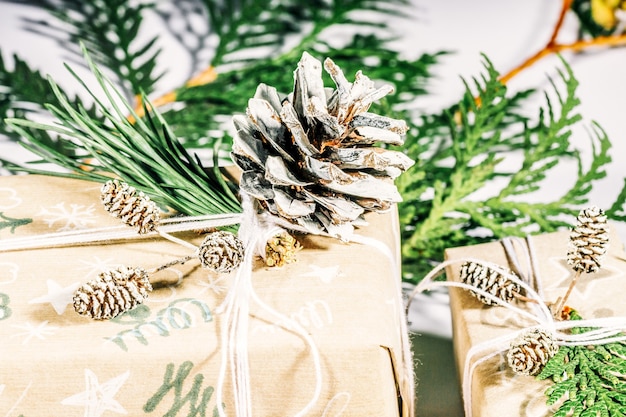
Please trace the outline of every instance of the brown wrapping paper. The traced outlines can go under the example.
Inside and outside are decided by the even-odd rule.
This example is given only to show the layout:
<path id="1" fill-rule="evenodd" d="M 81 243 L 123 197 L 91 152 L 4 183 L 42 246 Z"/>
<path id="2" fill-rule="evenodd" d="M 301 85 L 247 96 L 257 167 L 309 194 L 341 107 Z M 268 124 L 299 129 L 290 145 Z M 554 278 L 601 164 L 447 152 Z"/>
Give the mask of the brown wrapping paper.
<path id="1" fill-rule="evenodd" d="M 539 381 L 533 377 L 516 375 L 508 367 L 505 352 L 477 366 L 471 381 L 471 393 L 473 416 L 488 417 L 514 416 L 527 417 L 543 417 L 552 416 L 554 411 L 547 407 L 544 392 L 553 382 Z M 450 300 L 453 324 L 454 346 L 460 381 L 463 381 L 463 371 L 470 348 L 523 328 L 537 324 L 525 318 L 521 318 L 504 307 L 490 307 L 483 304 L 465 290 L 458 288 L 450 288 Z M 611 233 L 610 248 L 600 271 L 593 274 L 582 274 L 567 303 L 587 319 L 626 315 L 626 304 L 612 301 L 626 297 L 626 285 L 624 279 L 624 255 L 622 245 L 616 233 Z M 538 266 L 538 277 L 541 281 L 546 302 L 553 302 L 565 294 L 573 274 L 565 259 L 569 232 L 565 231 L 531 237 Z M 447 260 L 471 258 L 492 262 L 504 266 L 509 266 L 502 244 L 497 242 L 472 246 L 447 249 L 445 255 Z M 448 280 L 459 281 L 460 262 L 455 262 L 446 269 Z M 526 260 L 518 246 L 517 254 L 522 263 Z"/>
<path id="2" fill-rule="evenodd" d="M 70 295 L 79 284 L 120 265 L 154 267 L 188 254 L 190 250 L 158 237 L 101 244 L 0 253 L 0 415 L 33 417 L 38 416 L 207 416 L 214 415 L 217 377 L 221 362 L 220 315 L 216 311 L 228 289 L 231 276 L 212 274 L 193 261 L 167 269 L 152 277 L 156 287 L 145 304 L 111 321 L 96 322 L 74 313 Z M 399 400 L 399 393 L 410 399 L 406 384 L 401 381 L 402 351 L 396 290 L 398 286 L 393 262 L 378 249 L 367 245 L 347 244 L 328 238 L 307 236 L 300 239 L 305 249 L 299 252 L 297 262 L 281 268 L 268 268 L 258 261 L 254 266 L 253 283 L 261 300 L 298 322 L 310 333 L 320 351 L 323 382 L 321 396 L 308 416 L 403 416 L 408 407 Z M 119 225 L 119 221 L 106 213 L 99 203 L 99 183 L 37 176 L 5 177 L 0 180 L 0 240 L 73 229 Z M 292 416 L 305 406 L 313 395 L 315 376 L 311 354 L 301 337 L 280 327 L 270 315 L 252 305 L 249 336 L 253 416 Z M 395 213 L 368 216 L 369 225 L 357 232 L 383 242 L 395 255 L 398 251 L 397 218 Z M 230 377 L 228 373 L 224 396 L 226 414 L 233 415 Z M 191 233 L 182 237 L 201 243 L 202 235 Z"/>

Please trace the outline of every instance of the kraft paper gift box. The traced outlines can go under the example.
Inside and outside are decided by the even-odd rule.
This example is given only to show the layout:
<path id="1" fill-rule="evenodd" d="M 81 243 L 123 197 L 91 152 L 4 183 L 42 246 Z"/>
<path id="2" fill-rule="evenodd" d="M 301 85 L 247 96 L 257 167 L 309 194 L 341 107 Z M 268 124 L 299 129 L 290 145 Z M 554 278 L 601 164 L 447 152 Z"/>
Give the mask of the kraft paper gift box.
<path id="1" fill-rule="evenodd" d="M 470 382 L 471 391 L 462 393 L 466 396 L 471 395 L 471 400 L 473 416 L 488 417 L 504 416 L 545 417 L 552 416 L 556 408 L 547 407 L 544 392 L 553 383 L 549 380 L 538 380 L 532 376 L 517 375 L 507 366 L 506 351 L 477 365 Z M 521 317 L 501 306 L 486 306 L 467 291 L 460 288 L 450 288 L 450 302 L 452 315 L 454 348 L 459 378 L 463 382 L 463 373 L 471 348 L 518 330 L 537 324 Z M 623 247 L 616 233 L 611 232 L 609 250 L 600 270 L 591 274 L 582 274 L 568 300 L 567 305 L 573 307 L 586 319 L 626 316 L 626 305 L 622 301 L 626 295 L 625 267 Z M 530 237 L 536 258 L 538 271 L 536 278 L 540 281 L 547 302 L 554 302 L 565 294 L 574 272 L 565 262 L 570 231 L 563 231 Z M 464 258 L 471 258 L 510 267 L 503 245 L 499 241 L 471 246 L 446 249 L 446 260 L 460 260 Z M 462 262 L 454 262 L 445 269 L 449 281 L 460 281 L 459 272 Z M 518 242 L 515 255 L 523 266 L 527 258 Z M 471 358 L 472 363 L 480 359 L 480 354 Z"/>
<path id="2" fill-rule="evenodd" d="M 189 249 L 158 237 L 69 247 L 58 247 L 0 253 L 0 414 L 31 416 L 202 416 L 215 415 L 216 385 L 221 362 L 220 329 L 221 316 L 216 310 L 227 294 L 231 275 L 215 275 L 191 261 L 167 269 L 150 278 L 155 288 L 144 304 L 110 321 L 94 321 L 74 312 L 70 298 L 78 285 L 96 277 L 101 272 L 122 265 L 150 268 L 189 254 Z M 397 264 L 398 237 L 396 213 L 367 216 L 370 225 L 357 232 L 380 241 L 393 257 L 372 245 L 343 243 L 331 238 L 308 236 L 299 238 L 303 246 L 295 263 L 279 268 L 267 268 L 260 261 L 254 264 L 252 281 L 258 295 L 268 305 L 299 323 L 313 338 L 321 357 L 321 393 L 308 416 L 408 416 L 409 385 L 402 375 L 402 328 L 400 324 Z M 0 241 L 46 233 L 121 224 L 101 208 L 98 183 L 31 175 L 0 178 Z M 267 312 L 252 305 L 248 333 L 252 410 L 253 416 L 293 416 L 313 398 L 316 376 L 310 348 L 297 333 L 286 330 Z M 223 401 L 227 415 L 233 415 L 230 374 L 226 376 Z M 197 244 L 203 239 L 199 233 L 184 235 Z"/>

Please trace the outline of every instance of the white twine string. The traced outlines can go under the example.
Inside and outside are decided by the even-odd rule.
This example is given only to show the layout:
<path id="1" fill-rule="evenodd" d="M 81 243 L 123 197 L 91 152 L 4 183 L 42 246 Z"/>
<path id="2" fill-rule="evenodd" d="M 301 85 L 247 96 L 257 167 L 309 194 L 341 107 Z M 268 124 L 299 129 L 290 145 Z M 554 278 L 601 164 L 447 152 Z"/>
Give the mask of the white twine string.
<path id="1" fill-rule="evenodd" d="M 136 230 L 125 225 L 85 229 L 44 234 L 0 241 L 0 252 L 57 247 L 83 245 L 83 244 L 109 242 L 119 240 L 140 239 L 153 238 L 160 235 L 164 237 L 162 233 L 169 233 L 189 231 L 199 229 L 223 227 L 240 223 L 241 219 L 241 213 L 230 213 L 226 214 L 195 216 L 174 217 L 161 220 L 157 231 L 139 235 Z"/>
<path id="2" fill-rule="evenodd" d="M 85 229 L 44 234 L 0 241 L 0 252 L 57 247 L 73 246 L 133 239 L 145 239 L 159 236 L 197 251 L 195 245 L 167 234 L 200 229 L 221 227 L 241 223 L 240 234 L 246 246 L 255 249 L 246 251 L 242 265 L 237 271 L 232 288 L 218 311 L 224 314 L 226 326 L 221 336 L 222 347 L 221 364 L 217 387 L 217 406 L 220 417 L 226 416 L 223 407 L 223 390 L 227 365 L 232 371 L 236 415 L 244 417 L 252 415 L 251 404 L 250 373 L 248 350 L 248 331 L 250 300 L 254 301 L 260 308 L 275 317 L 280 326 L 299 335 L 306 343 L 310 349 L 315 370 L 316 380 L 314 391 L 310 400 L 294 417 L 301 417 L 310 412 L 321 395 L 322 383 L 321 361 L 319 351 L 313 339 L 299 323 L 274 309 L 258 297 L 252 284 L 251 275 L 253 259 L 257 253 L 265 258 L 265 246 L 268 239 L 288 228 L 307 233 L 306 228 L 299 228 L 288 222 L 265 213 L 257 213 L 249 198 L 243 196 L 244 213 L 231 213 L 212 215 L 176 217 L 162 219 L 157 231 L 141 234 L 125 225 Z M 414 393 L 414 383 L 410 373 L 412 359 L 406 319 L 400 307 L 399 314 L 403 360 L 403 376 L 409 385 L 410 393 Z M 390 260 L 395 277 L 399 272 L 399 266 L 395 256 L 385 244 L 375 239 L 352 234 L 347 240 L 377 248 Z M 398 306 L 402 306 L 402 292 L 397 279 L 396 293 Z M 413 415 L 412 397 L 409 401 L 410 416 Z"/>
<path id="3" fill-rule="evenodd" d="M 233 285 L 222 305 L 218 308 L 218 312 L 224 315 L 221 338 L 222 360 L 216 388 L 217 394 L 217 407 L 220 417 L 226 416 L 223 404 L 223 394 L 227 368 L 231 368 L 235 414 L 239 417 L 252 417 L 252 408 L 248 343 L 248 333 L 250 302 L 254 301 L 261 309 L 275 317 L 279 325 L 288 331 L 294 332 L 304 340 L 310 351 L 314 366 L 316 383 L 311 399 L 295 416 L 302 417 L 311 411 L 320 397 L 322 388 L 322 374 L 320 354 L 315 341 L 297 321 L 277 311 L 260 299 L 254 290 L 252 279 L 252 269 L 254 257 L 258 254 L 265 254 L 264 248 L 269 237 L 284 230 L 269 221 L 271 217 L 263 216 L 263 220 L 257 213 L 257 208 L 246 194 L 242 192 L 243 219 L 238 232 L 247 249 L 242 263 L 236 273 Z"/>
<path id="4" fill-rule="evenodd" d="M 472 395 L 472 386 L 473 374 L 478 366 L 495 356 L 500 354 L 508 349 L 512 340 L 522 333 L 536 327 L 548 330 L 558 345 L 567 346 L 602 345 L 626 340 L 626 317 L 614 317 L 580 320 L 555 321 L 548 307 L 538 292 L 526 282 L 497 264 L 470 257 L 444 261 L 432 270 L 416 287 L 412 293 L 407 304 L 407 312 L 411 301 L 416 294 L 438 287 L 457 287 L 472 291 L 517 314 L 533 321 L 535 325 L 511 331 L 511 333 L 483 342 L 471 347 L 467 352 L 464 365 L 462 387 L 465 415 L 469 417 L 473 416 Z M 519 285 L 526 290 L 526 297 L 534 301 L 527 304 L 534 307 L 534 313 L 519 308 L 509 302 L 504 301 L 481 289 L 465 283 L 449 281 L 441 282 L 432 280 L 448 266 L 465 262 L 474 262 L 484 267 L 493 269 L 506 278 Z M 536 262 L 533 245 L 529 236 L 526 255 L 532 268 L 535 272 L 533 280 L 540 285 L 541 280 L 537 273 Z M 575 327 L 592 327 L 598 329 L 578 334 L 572 334 L 564 332 Z M 516 258 L 515 252 L 508 251 L 511 261 Z"/>

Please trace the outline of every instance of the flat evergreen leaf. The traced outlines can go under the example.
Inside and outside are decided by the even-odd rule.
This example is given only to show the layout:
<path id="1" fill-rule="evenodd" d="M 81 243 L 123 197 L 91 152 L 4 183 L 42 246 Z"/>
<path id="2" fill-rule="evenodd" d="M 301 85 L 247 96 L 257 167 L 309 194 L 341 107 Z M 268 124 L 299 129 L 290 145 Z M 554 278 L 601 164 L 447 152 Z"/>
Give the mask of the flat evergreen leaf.
<path id="1" fill-rule="evenodd" d="M 293 67 L 297 59 L 290 59 L 295 55 L 291 53 L 276 59 L 260 59 L 244 67 L 220 73 L 215 81 L 200 86 L 183 87 L 177 90 L 177 105 L 162 114 L 180 138 L 184 138 L 186 147 L 212 147 L 217 139 L 223 140 L 225 145 L 229 145 L 231 139 L 223 133 L 225 119 L 229 122 L 231 115 L 244 112 L 249 98 L 261 82 L 276 87 L 279 92 L 285 93 L 291 91 L 293 84 L 292 72 L 284 69 Z M 401 106 L 411 102 L 417 97 L 426 93 L 426 81 L 431 75 L 432 69 L 442 54 L 425 54 L 414 60 L 401 59 L 399 53 L 386 49 L 383 41 L 376 37 L 355 35 L 345 47 L 318 52 L 319 58 L 330 57 L 348 74 L 354 74 L 360 69 L 372 79 L 396 83 L 396 93 L 387 98 L 385 112 L 392 115 L 396 106 Z"/>
<path id="2" fill-rule="evenodd" d="M 625 410 L 624 403 L 626 399 L 626 360 L 615 352 L 624 352 L 626 345 L 622 342 L 613 342 L 605 345 L 593 346 L 561 346 L 557 354 L 548 361 L 537 379 L 551 379 L 556 383 L 546 390 L 547 404 L 552 405 L 565 397 L 566 399 L 559 408 L 555 415 L 579 415 L 583 417 L 610 416 L 622 416 Z M 582 333 L 595 329 L 589 328 L 573 328 L 572 333 Z M 570 316 L 570 320 L 581 320 L 580 315 L 574 310 Z"/>
<path id="3" fill-rule="evenodd" d="M 575 215 L 579 206 L 587 202 L 587 195 L 595 182 L 605 176 L 605 167 L 610 161 L 610 142 L 601 128 L 594 123 L 589 131 L 594 156 L 589 167 L 584 167 L 579 153 L 571 144 L 571 128 L 582 120 L 576 110 L 580 103 L 576 95 L 578 83 L 568 65 L 563 61 L 563 69 L 556 80 L 551 80 L 553 96 L 545 95 L 545 105 L 541 108 L 535 121 L 522 117 L 518 111 L 520 102 L 527 97 L 527 92 L 509 99 L 506 87 L 497 80 L 499 75 L 485 56 L 485 73 L 465 82 L 465 94 L 458 104 L 438 115 L 428 115 L 416 124 L 417 135 L 408 134 L 406 150 L 418 162 L 397 182 L 404 200 L 398 207 L 403 230 L 404 278 L 410 281 L 418 281 L 430 268 L 432 263 L 442 260 L 442 246 L 450 247 L 477 243 L 506 236 L 550 231 L 569 226 L 563 215 Z M 577 162 L 578 171 L 570 188 L 550 201 L 533 203 L 520 200 L 520 196 L 538 191 L 547 177 L 567 157 Z M 502 161 L 521 156 L 521 166 L 513 169 Z M 477 197 L 488 186 L 497 191 L 490 195 Z M 447 230 L 440 228 L 439 224 L 445 224 Z"/>

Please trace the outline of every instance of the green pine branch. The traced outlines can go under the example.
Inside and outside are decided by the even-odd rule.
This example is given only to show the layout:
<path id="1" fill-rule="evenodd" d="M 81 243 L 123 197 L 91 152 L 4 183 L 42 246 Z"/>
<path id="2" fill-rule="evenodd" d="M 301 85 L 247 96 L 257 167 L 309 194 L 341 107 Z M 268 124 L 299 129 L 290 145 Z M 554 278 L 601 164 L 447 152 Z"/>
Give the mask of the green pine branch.
<path id="1" fill-rule="evenodd" d="M 553 417 L 564 417 L 569 416 L 592 417 L 600 416 L 615 417 L 626 415 L 626 344 L 622 342 L 614 342 L 603 345 L 591 346 L 561 346 L 556 355 L 549 360 L 537 378 L 538 380 L 550 379 L 554 380 L 554 385 L 548 388 L 545 393 L 548 405 L 554 405 L 564 398 Z M 594 329 L 586 328 L 573 328 L 571 333 L 576 334 L 584 333 Z M 580 314 L 573 310 L 570 316 L 570 320 L 581 320 Z"/>
<path id="2" fill-rule="evenodd" d="M 536 123 L 518 114 L 519 103 L 529 95 L 525 92 L 509 99 L 506 87 L 498 81 L 498 74 L 485 57 L 485 74 L 468 83 L 463 98 L 459 104 L 443 114 L 425 117 L 416 134 L 409 134 L 406 152 L 417 160 L 416 165 L 396 181 L 405 200 L 399 206 L 402 234 L 405 280 L 418 281 L 432 266 L 432 262 L 440 262 L 444 248 L 472 244 L 507 236 L 549 231 L 568 226 L 562 215 L 575 215 L 578 206 L 587 202 L 587 195 L 594 182 L 606 175 L 604 167 L 610 160 L 609 154 L 610 142 L 600 127 L 593 124 L 590 140 L 594 148 L 591 166 L 584 168 L 579 153 L 571 145 L 571 128 L 582 120 L 576 109 L 580 103 L 576 96 L 577 82 L 567 64 L 563 61 L 564 70 L 552 85 L 556 100 L 546 95 L 546 105 L 540 110 Z M 574 183 L 561 195 L 547 202 L 524 202 L 519 197 L 537 191 L 556 166 L 565 158 L 573 159 L 579 165 Z M 502 163 L 508 158 L 521 158 L 521 166 L 511 169 L 511 163 Z M 494 195 L 479 195 L 488 186 L 497 191 Z"/>
<path id="3" fill-rule="evenodd" d="M 103 182 L 109 179 L 113 174 L 146 193 L 158 203 L 184 214 L 195 215 L 239 212 L 240 208 L 233 185 L 225 182 L 216 165 L 211 169 L 205 168 L 197 157 L 191 156 L 178 140 L 160 114 L 147 108 L 145 120 L 139 119 L 128 102 L 124 101 L 122 95 L 104 75 L 84 50 L 88 64 L 107 99 L 105 104 L 82 82 L 77 74 L 67 67 L 94 100 L 97 109 L 102 115 L 102 119 L 93 119 L 82 106 L 70 102 L 51 78 L 50 84 L 59 105 L 47 105 L 48 110 L 56 117 L 57 124 L 38 123 L 24 119 L 8 119 L 6 123 L 26 139 L 23 146 L 41 157 L 43 161 L 51 162 L 66 169 L 64 173 L 48 172 L 44 174 L 86 179 Z M 64 140 L 73 142 L 77 151 L 74 155 L 64 155 L 46 144 L 37 141 L 37 137 L 31 134 L 31 130 L 52 132 Z M 39 173 L 43 171 L 28 167 L 22 167 L 25 171 Z M 134 124 L 125 117 L 129 114 L 135 118 Z"/>

